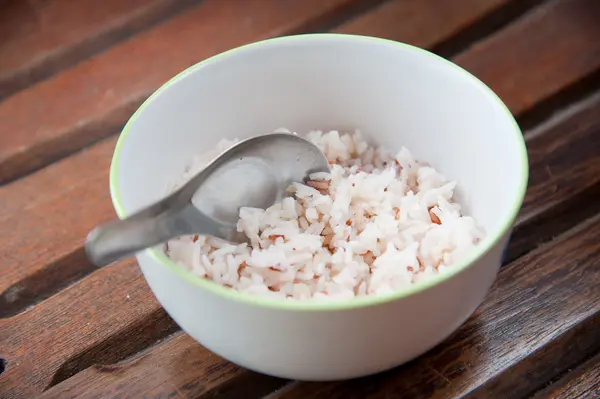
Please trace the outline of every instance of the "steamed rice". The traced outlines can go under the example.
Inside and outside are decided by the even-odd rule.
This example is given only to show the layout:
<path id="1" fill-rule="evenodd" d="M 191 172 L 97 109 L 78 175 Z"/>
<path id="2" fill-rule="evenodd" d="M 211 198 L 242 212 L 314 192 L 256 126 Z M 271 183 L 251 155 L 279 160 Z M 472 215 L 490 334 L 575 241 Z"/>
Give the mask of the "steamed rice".
<path id="1" fill-rule="evenodd" d="M 394 156 L 382 148 L 369 145 L 358 132 L 351 134 L 314 131 L 305 136 L 323 151 L 331 165 L 331 173 L 317 173 L 304 183 L 294 183 L 289 189 L 293 195 L 267 209 L 241 208 L 237 228 L 248 237 L 250 244 L 235 245 L 202 236 L 184 237 L 170 241 L 165 248 L 167 255 L 175 262 L 199 276 L 242 292 L 284 299 L 341 299 L 400 290 L 452 267 L 484 237 L 472 217 L 461 215 L 461 206 L 453 200 L 456 183 L 447 179 L 430 166 L 414 159 L 408 149 L 403 148 Z M 222 140 L 214 151 L 197 158 L 181 181 L 199 171 L 216 156 L 238 141 Z"/>

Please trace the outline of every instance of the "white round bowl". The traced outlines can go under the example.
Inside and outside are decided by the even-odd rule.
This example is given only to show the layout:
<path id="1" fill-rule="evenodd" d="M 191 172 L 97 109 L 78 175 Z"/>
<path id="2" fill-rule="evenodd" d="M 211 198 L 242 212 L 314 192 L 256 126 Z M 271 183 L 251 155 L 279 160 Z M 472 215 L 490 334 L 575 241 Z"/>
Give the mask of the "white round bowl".
<path id="1" fill-rule="evenodd" d="M 213 352 L 248 369 L 280 377 L 304 380 L 335 380 L 368 375 L 400 365 L 431 349 L 455 331 L 481 303 L 497 274 L 512 225 L 523 200 L 528 174 L 526 149 L 520 129 L 503 103 L 489 88 L 461 68 L 426 51 L 405 44 L 367 37 L 331 34 L 316 34 L 273 39 L 237 48 L 194 65 L 165 84 L 141 106 L 126 125 L 117 144 L 111 168 L 110 185 L 113 202 L 119 217 L 124 217 L 164 196 L 168 186 L 178 180 L 192 157 L 214 147 L 221 138 L 246 138 L 286 127 L 301 134 L 313 129 L 361 130 L 367 138 L 392 149 L 409 148 L 417 158 L 429 162 L 449 178 L 458 181 L 457 198 L 486 231 L 486 237 L 471 254 L 447 272 L 393 294 L 333 302 L 279 301 L 240 293 L 197 277 L 175 265 L 157 248 L 138 253 L 137 259 L 148 283 L 160 303 L 185 332 Z"/>

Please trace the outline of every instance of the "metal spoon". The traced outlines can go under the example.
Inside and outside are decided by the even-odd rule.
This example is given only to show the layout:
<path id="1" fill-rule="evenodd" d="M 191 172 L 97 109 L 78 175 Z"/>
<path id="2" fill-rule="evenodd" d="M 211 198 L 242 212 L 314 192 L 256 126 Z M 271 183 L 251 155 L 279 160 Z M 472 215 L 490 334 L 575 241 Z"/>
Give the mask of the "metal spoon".
<path id="1" fill-rule="evenodd" d="M 97 227 L 89 233 L 85 245 L 86 252 L 91 262 L 98 266 L 103 266 L 132 255 L 141 250 L 152 247 L 179 236 L 197 234 L 219 238 L 230 242 L 239 243 L 247 241 L 245 236 L 236 230 L 240 207 L 267 208 L 287 196 L 286 189 L 293 182 L 302 182 L 312 173 L 329 171 L 328 161 L 314 144 L 296 135 L 285 133 L 274 133 L 248 139 L 240 142 L 222 154 L 180 188 L 162 200 L 122 220 L 113 221 Z"/>

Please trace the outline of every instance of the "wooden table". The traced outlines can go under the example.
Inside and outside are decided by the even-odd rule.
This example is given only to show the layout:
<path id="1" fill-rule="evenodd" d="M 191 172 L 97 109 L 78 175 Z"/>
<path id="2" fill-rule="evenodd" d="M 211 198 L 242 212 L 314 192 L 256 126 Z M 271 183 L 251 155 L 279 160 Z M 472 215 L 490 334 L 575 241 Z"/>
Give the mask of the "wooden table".
<path id="1" fill-rule="evenodd" d="M 4 0 L 0 2 L 0 320 L 0 398 L 182 398 L 456 398 L 551 398 L 600 397 L 600 0 L 201 0 Z M 529 189 L 509 247 L 508 258 L 491 292 L 476 313 L 450 339 L 411 363 L 373 377 L 344 382 L 308 383 L 281 380 L 247 371 L 208 352 L 179 329 L 153 297 L 134 260 L 96 270 L 87 263 L 81 247 L 88 229 L 115 216 L 108 193 L 108 167 L 117 136 L 125 121 L 150 93 L 179 71 L 211 55 L 245 43 L 279 35 L 321 31 L 348 32 L 385 37 L 425 47 L 463 66 L 494 89 L 517 117 L 527 140 L 531 171 Z"/>

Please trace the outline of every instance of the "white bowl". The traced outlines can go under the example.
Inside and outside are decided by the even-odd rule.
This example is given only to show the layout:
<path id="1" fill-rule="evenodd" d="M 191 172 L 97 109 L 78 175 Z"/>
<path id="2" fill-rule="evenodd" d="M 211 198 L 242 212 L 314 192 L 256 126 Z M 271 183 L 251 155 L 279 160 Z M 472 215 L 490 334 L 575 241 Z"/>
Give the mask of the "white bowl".
<path id="1" fill-rule="evenodd" d="M 313 129 L 359 129 L 370 139 L 392 149 L 409 148 L 417 158 L 427 161 L 458 183 L 457 195 L 465 210 L 481 224 L 488 235 L 469 256 L 450 271 L 393 294 L 337 302 L 279 301 L 240 293 L 195 276 L 173 264 L 159 249 L 146 250 L 137 256 L 143 274 L 160 303 L 184 331 L 214 353 L 249 369 L 280 377 L 304 380 L 331 380 L 362 376 L 395 367 L 429 350 L 454 332 L 482 302 L 498 271 L 511 228 L 523 200 L 528 174 L 526 150 L 521 132 L 507 108 L 489 88 L 461 68 L 426 51 L 408 45 L 367 37 L 331 34 L 318 34 L 272 39 L 231 50 L 193 66 L 166 83 L 145 102 L 126 125 L 115 149 L 110 178 L 112 200 L 120 218 L 164 196 L 168 186 L 178 179 L 193 156 L 213 147 L 221 138 L 244 138 L 286 127 L 301 134 Z"/>

